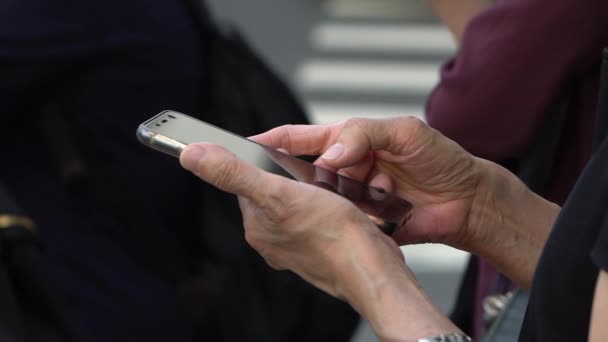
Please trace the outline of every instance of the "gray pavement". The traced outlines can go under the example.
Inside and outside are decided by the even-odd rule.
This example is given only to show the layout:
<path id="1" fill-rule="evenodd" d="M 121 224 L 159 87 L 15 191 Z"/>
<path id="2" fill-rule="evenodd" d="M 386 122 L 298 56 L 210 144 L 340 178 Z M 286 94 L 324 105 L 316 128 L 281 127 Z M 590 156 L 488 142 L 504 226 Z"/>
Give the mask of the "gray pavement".
<path id="1" fill-rule="evenodd" d="M 436 20 L 421 0 L 208 0 L 217 17 L 237 24 L 247 35 L 253 44 L 278 72 L 289 82 L 305 103 L 314 122 L 331 122 L 354 117 L 383 117 L 408 114 L 423 118 L 424 101 L 437 80 L 437 71 L 440 65 L 455 49 L 450 35 Z M 466 258 L 465 254 L 442 245 L 409 246 L 405 250 L 406 259 L 421 284 L 444 312 L 449 310 Z M 368 326 L 364 322 L 351 342 L 367 342 L 376 340 Z"/>

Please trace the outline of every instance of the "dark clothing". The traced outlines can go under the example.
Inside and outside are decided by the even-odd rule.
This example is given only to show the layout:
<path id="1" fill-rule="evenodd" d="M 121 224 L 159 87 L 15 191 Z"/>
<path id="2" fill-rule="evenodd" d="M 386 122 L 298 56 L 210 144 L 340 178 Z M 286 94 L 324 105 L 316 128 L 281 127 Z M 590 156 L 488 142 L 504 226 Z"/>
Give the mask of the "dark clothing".
<path id="1" fill-rule="evenodd" d="M 540 194 L 557 203 L 563 203 L 590 155 L 601 51 L 608 43 L 608 28 L 605 24 L 608 13 L 608 2 L 600 0 L 587 1 L 584 5 L 574 0 L 559 1 L 499 0 L 472 20 L 465 31 L 459 53 L 442 68 L 440 81 L 427 102 L 427 117 L 430 125 L 457 142 L 474 155 L 501 163 L 513 171 L 517 171 L 517 163 L 525 154 L 538 135 L 538 131 L 545 120 L 548 107 L 569 86 L 573 91 L 554 169 L 546 191 Z M 478 337 L 481 333 L 481 299 L 492 292 L 497 280 L 496 270 L 481 260 L 476 266 L 477 274 L 474 297 L 474 313 L 461 307 L 457 309 L 463 319 L 474 316 L 474 321 L 461 322 L 461 328 Z M 467 305 L 466 300 L 460 300 L 461 305 Z"/>
<path id="2" fill-rule="evenodd" d="M 608 271 L 608 176 L 608 138 L 599 149 L 586 168 L 566 203 L 546 245 L 535 275 L 528 308 L 519 341 L 587 341 L 597 276 L 599 270 Z"/>
<path id="3" fill-rule="evenodd" d="M 608 2 L 600 0 L 587 1 L 584 6 L 577 0 L 558 1 L 500 0 L 471 20 L 467 28 L 458 54 L 442 68 L 440 81 L 428 101 L 426 114 L 429 124 L 479 157 L 505 163 L 521 158 L 534 139 L 537 130 L 543 122 L 547 107 L 567 84 L 575 85 L 575 110 L 569 118 L 554 180 L 546 197 L 552 201 L 563 202 L 589 157 L 597 91 L 599 68 L 602 48 L 608 45 L 608 28 L 605 24 L 608 11 Z"/>
<path id="4" fill-rule="evenodd" d="M 0 342 L 27 342 L 31 341 L 58 342 L 80 342 L 75 323 L 68 316 L 61 293 L 49 272 L 47 263 L 39 242 L 34 223 L 28 220 L 12 196 L 6 189 L 0 178 L 0 216 L 5 219 L 0 219 L 0 304 Z M 5 220 L 12 216 L 18 220 Z"/>
<path id="5" fill-rule="evenodd" d="M 596 150 L 563 208 L 542 253 L 535 275 L 528 308 L 520 336 L 520 341 L 587 341 L 597 278 L 599 270 L 608 271 L 608 177 L 608 135 L 605 126 L 608 121 L 608 49 L 604 53 L 601 81 L 600 98 L 598 105 L 594 146 Z"/>
<path id="6" fill-rule="evenodd" d="M 608 271 L 608 211 L 604 210 L 605 213 L 602 226 L 600 232 L 592 250 L 591 256 L 594 263 L 597 268 L 603 270 Z"/>
<path id="7" fill-rule="evenodd" d="M 175 293 L 175 285 L 196 269 L 194 256 L 197 252 L 191 241 L 198 241 L 196 206 L 196 180 L 181 169 L 174 159 L 160 156 L 140 145 L 134 138 L 134 130 L 140 122 L 163 109 L 171 108 L 188 113 L 201 113 L 201 84 L 203 56 L 197 31 L 185 10 L 177 1 L 117 0 L 104 1 L 34 0 L 7 0 L 0 3 L 0 81 L 3 159 L 6 164 L 0 171 L 2 177 L 25 210 L 38 222 L 53 273 L 68 297 L 68 304 L 82 328 L 85 339 L 93 341 L 194 341 L 194 329 L 179 311 Z M 70 132 L 88 169 L 85 178 L 67 186 L 50 157 L 49 145 L 41 131 L 41 110 L 49 106 L 54 107 L 69 124 Z"/>
<path id="8" fill-rule="evenodd" d="M 349 306 L 312 288 L 296 275 L 272 270 L 244 241 L 241 218 L 235 198 L 210 188 L 182 169 L 176 159 L 146 148 L 134 138 L 138 124 L 164 109 L 174 109 L 216 124 L 231 122 L 226 127 L 241 133 L 258 133 L 272 125 L 307 122 L 292 94 L 267 70 L 261 71 L 261 61 L 251 62 L 253 51 L 227 58 L 217 48 L 231 49 L 201 30 L 213 26 L 203 10 L 197 22 L 184 4 L 199 0 L 120 0 L 98 1 L 44 0 L 8 0 L 0 2 L 0 73 L 2 166 L 0 176 L 25 211 L 37 222 L 53 274 L 67 298 L 67 306 L 86 341 L 192 341 L 196 340 L 247 341 L 348 341 L 359 318 Z M 68 145 L 87 168 L 67 177 L 57 159 L 64 156 Z"/>

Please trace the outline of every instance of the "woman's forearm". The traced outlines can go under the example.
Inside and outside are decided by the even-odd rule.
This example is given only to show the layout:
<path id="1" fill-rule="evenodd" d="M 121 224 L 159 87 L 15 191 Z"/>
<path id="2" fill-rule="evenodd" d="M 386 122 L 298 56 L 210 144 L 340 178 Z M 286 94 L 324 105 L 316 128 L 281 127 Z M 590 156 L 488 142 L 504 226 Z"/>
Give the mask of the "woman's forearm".
<path id="1" fill-rule="evenodd" d="M 484 174 L 478 198 L 469 217 L 469 229 L 470 235 L 462 246 L 454 246 L 477 254 L 490 262 L 524 289 L 530 288 L 535 270 L 543 248 L 561 209 L 556 205 L 531 192 L 515 175 L 498 165 L 488 161 L 477 159 Z M 458 328 L 441 313 L 412 278 L 413 276 L 398 264 L 383 261 L 375 263 L 378 267 L 369 268 L 379 270 L 372 278 L 386 280 L 377 282 L 374 290 L 365 292 L 376 294 L 372 298 L 368 297 L 360 307 L 382 341 L 406 341 L 439 334 L 458 332 Z"/>
<path id="2" fill-rule="evenodd" d="M 431 300 L 422 288 L 417 287 L 411 282 L 394 283 L 386 286 L 383 294 L 377 303 L 378 309 L 378 314 L 369 320 L 372 327 L 382 342 L 411 341 L 429 337 L 462 332 L 456 325 L 449 320 Z"/>
<path id="3" fill-rule="evenodd" d="M 354 231 L 345 238 L 348 239 L 348 249 L 339 255 L 349 255 L 341 265 L 346 280 L 343 287 L 338 292 L 354 306 L 370 324 L 381 342 L 415 341 L 419 339 L 444 334 L 460 332 L 460 330 L 434 305 L 423 289 L 419 287 L 412 273 L 403 261 L 403 257 L 392 241 L 385 237 L 376 235 L 374 239 L 356 238 L 358 232 Z"/>
<path id="4" fill-rule="evenodd" d="M 451 32 L 458 43 L 460 43 L 465 29 L 471 19 L 493 2 L 489 0 L 427 0 L 427 1 Z"/>
<path id="5" fill-rule="evenodd" d="M 542 251 L 561 209 L 559 206 L 546 200 L 532 192 L 514 175 L 505 169 L 493 163 L 480 160 L 489 171 L 485 177 L 481 192 L 473 211 L 470 215 L 470 223 L 472 235 L 467 245 L 463 248 L 489 261 L 502 272 L 524 289 L 528 289 L 531 285 L 535 270 Z"/>

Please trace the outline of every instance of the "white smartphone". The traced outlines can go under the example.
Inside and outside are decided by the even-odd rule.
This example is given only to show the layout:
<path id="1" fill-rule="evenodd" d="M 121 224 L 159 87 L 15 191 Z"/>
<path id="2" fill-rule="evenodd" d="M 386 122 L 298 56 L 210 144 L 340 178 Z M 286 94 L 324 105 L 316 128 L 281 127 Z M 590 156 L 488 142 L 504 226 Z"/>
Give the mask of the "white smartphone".
<path id="1" fill-rule="evenodd" d="M 140 125 L 137 131 L 137 137 L 144 144 L 157 150 L 179 158 L 181 152 L 186 145 L 197 142 L 205 142 L 219 145 L 229 150 L 240 158 L 264 170 L 299 181 L 315 185 L 338 194 L 350 200 L 369 216 L 384 233 L 391 235 L 396 228 L 406 222 L 409 217 L 412 206 L 409 202 L 395 195 L 359 182 L 355 180 L 322 168 L 303 160 L 264 145 L 255 142 L 207 123 L 175 111 L 163 111 Z"/>

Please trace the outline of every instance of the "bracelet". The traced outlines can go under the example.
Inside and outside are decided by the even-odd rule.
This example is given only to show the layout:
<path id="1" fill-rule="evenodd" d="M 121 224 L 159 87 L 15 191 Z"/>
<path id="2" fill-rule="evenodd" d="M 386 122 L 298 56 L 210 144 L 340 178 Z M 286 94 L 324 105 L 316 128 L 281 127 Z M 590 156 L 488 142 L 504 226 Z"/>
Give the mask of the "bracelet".
<path id="1" fill-rule="evenodd" d="M 36 227 L 34 221 L 29 218 L 24 216 L 5 214 L 0 214 L 0 230 L 9 228 L 14 227 L 22 227 L 34 233 L 36 232 Z"/>
<path id="2" fill-rule="evenodd" d="M 472 339 L 468 336 L 464 334 L 460 333 L 452 333 L 448 334 L 444 334 L 435 336 L 429 338 L 425 338 L 417 340 L 417 342 L 472 342 Z"/>

